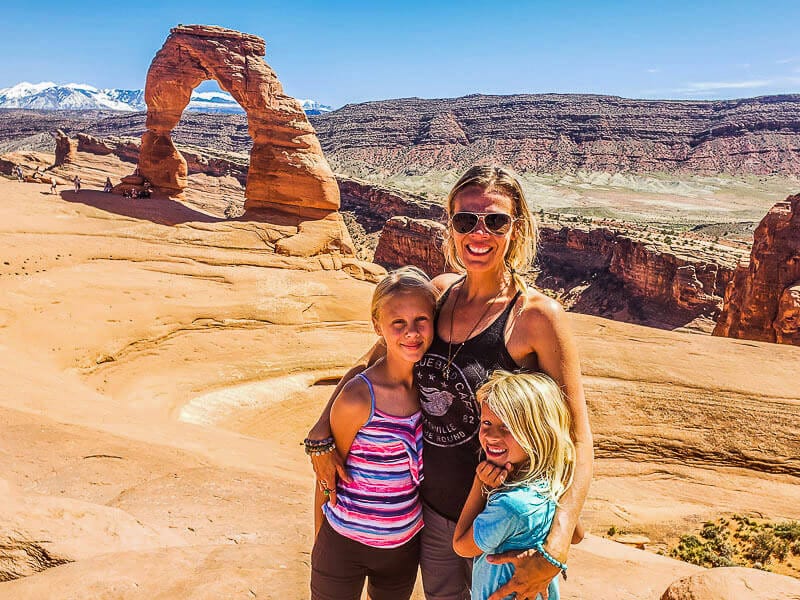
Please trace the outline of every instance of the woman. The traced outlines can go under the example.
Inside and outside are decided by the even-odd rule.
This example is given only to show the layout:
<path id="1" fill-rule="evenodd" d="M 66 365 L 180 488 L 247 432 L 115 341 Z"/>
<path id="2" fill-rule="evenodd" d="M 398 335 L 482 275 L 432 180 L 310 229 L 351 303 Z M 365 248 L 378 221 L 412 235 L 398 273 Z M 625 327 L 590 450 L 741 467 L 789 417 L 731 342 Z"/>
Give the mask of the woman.
<path id="1" fill-rule="evenodd" d="M 469 597 L 471 562 L 456 555 L 452 547 L 453 531 L 472 484 L 479 458 L 479 412 L 474 393 L 495 369 L 541 371 L 556 380 L 564 392 L 572 420 L 572 435 L 576 450 L 576 467 L 572 487 L 561 497 L 550 532 L 543 546 L 548 558 L 535 550 L 494 559 L 515 564 L 515 576 L 489 599 L 498 600 L 514 592 L 518 598 L 535 598 L 538 592 L 545 597 L 548 583 L 560 571 L 550 562 L 564 563 L 592 475 L 592 442 L 577 353 L 563 308 L 554 300 L 526 286 L 520 274 L 529 268 L 535 257 L 537 229 L 518 181 L 508 170 L 493 166 L 475 166 L 465 173 L 454 186 L 447 198 L 449 222 L 445 253 L 449 264 L 462 275 L 447 272 L 432 281 L 443 292 L 437 317 L 433 344 L 415 370 L 423 410 L 425 478 L 421 489 L 424 507 L 421 567 L 426 597 L 430 600 L 459 600 Z M 338 476 L 348 477 L 333 453 L 311 457 L 318 480 L 327 490 Z M 311 441 L 330 436 L 330 402 L 309 435 Z M 377 345 L 362 363 L 347 373 L 334 393 L 381 352 Z"/>

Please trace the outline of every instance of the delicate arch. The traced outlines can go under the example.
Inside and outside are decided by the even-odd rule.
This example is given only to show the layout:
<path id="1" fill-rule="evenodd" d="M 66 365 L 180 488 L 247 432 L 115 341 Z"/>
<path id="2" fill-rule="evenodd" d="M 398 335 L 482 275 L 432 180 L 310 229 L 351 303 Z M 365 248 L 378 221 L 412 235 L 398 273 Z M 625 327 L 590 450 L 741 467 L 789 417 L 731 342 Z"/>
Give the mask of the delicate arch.
<path id="1" fill-rule="evenodd" d="M 213 26 L 190 25 L 175 27 L 155 57 L 148 72 L 145 90 L 145 101 L 148 107 L 146 125 L 139 158 L 139 172 L 150 181 L 156 190 L 172 195 L 180 194 L 187 187 L 187 164 L 172 142 L 171 133 L 189 102 L 192 90 L 203 81 L 213 79 L 239 103 L 247 114 L 249 132 L 253 142 L 246 188 L 245 210 L 302 208 L 337 210 L 340 204 L 338 185 L 322 151 L 314 130 L 297 100 L 285 95 L 276 74 L 263 60 L 266 46 L 264 40 L 256 36 Z"/>

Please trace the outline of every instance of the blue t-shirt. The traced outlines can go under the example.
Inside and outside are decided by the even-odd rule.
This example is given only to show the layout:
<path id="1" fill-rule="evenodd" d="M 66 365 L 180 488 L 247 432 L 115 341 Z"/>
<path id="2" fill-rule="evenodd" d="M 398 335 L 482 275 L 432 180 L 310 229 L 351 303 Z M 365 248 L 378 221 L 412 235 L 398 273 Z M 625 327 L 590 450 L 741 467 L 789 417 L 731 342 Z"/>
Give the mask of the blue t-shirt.
<path id="1" fill-rule="evenodd" d="M 484 553 L 474 558 L 471 594 L 471 600 L 485 600 L 503 584 L 510 580 L 514 572 L 514 567 L 510 564 L 492 564 L 487 561 L 487 555 L 501 553 L 510 550 L 523 550 L 533 548 L 536 543 L 543 543 L 549 532 L 557 504 L 545 496 L 541 486 L 535 483 L 528 486 L 508 488 L 490 495 L 486 507 L 476 518 L 473 524 L 473 536 L 476 544 Z M 549 584 L 548 593 L 551 600 L 559 600 L 559 589 L 556 577 Z M 513 598 L 510 594 L 507 598 Z"/>

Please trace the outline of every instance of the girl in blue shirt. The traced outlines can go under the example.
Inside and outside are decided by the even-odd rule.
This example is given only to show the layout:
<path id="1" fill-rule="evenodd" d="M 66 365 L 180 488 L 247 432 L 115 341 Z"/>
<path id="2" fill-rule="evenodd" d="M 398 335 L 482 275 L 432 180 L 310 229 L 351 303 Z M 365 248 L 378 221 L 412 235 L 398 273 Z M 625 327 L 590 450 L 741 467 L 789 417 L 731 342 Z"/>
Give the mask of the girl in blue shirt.
<path id="1" fill-rule="evenodd" d="M 475 393 L 481 408 L 479 440 L 487 459 L 478 466 L 470 493 L 455 529 L 453 547 L 459 555 L 474 558 L 471 600 L 484 600 L 513 576 L 514 568 L 511 564 L 491 564 L 486 560 L 488 555 L 513 550 L 535 549 L 546 559 L 565 573 L 566 567 L 551 556 L 543 544 L 547 537 L 559 498 L 572 482 L 576 450 L 570 436 L 570 415 L 558 385 L 547 375 L 495 371 L 489 380 Z M 549 600 L 559 600 L 557 577 L 548 586 Z"/>

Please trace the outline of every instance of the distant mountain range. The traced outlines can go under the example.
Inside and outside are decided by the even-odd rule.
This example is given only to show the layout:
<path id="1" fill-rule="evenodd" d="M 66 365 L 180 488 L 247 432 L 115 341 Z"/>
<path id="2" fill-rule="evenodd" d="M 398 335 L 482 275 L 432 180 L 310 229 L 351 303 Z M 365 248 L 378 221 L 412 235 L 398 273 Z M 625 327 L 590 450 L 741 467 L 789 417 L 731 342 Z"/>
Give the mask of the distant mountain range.
<path id="1" fill-rule="evenodd" d="M 52 82 L 33 83 L 23 82 L 12 87 L 0 89 L 0 108 L 15 108 L 39 110 L 90 110 L 145 111 L 144 90 L 99 89 L 89 85 L 72 83 L 60 85 Z M 229 93 L 222 91 L 193 92 L 187 110 L 199 112 L 224 113 L 243 113 L 242 109 Z M 307 114 L 314 115 L 330 112 L 332 108 L 309 99 L 298 100 Z"/>

